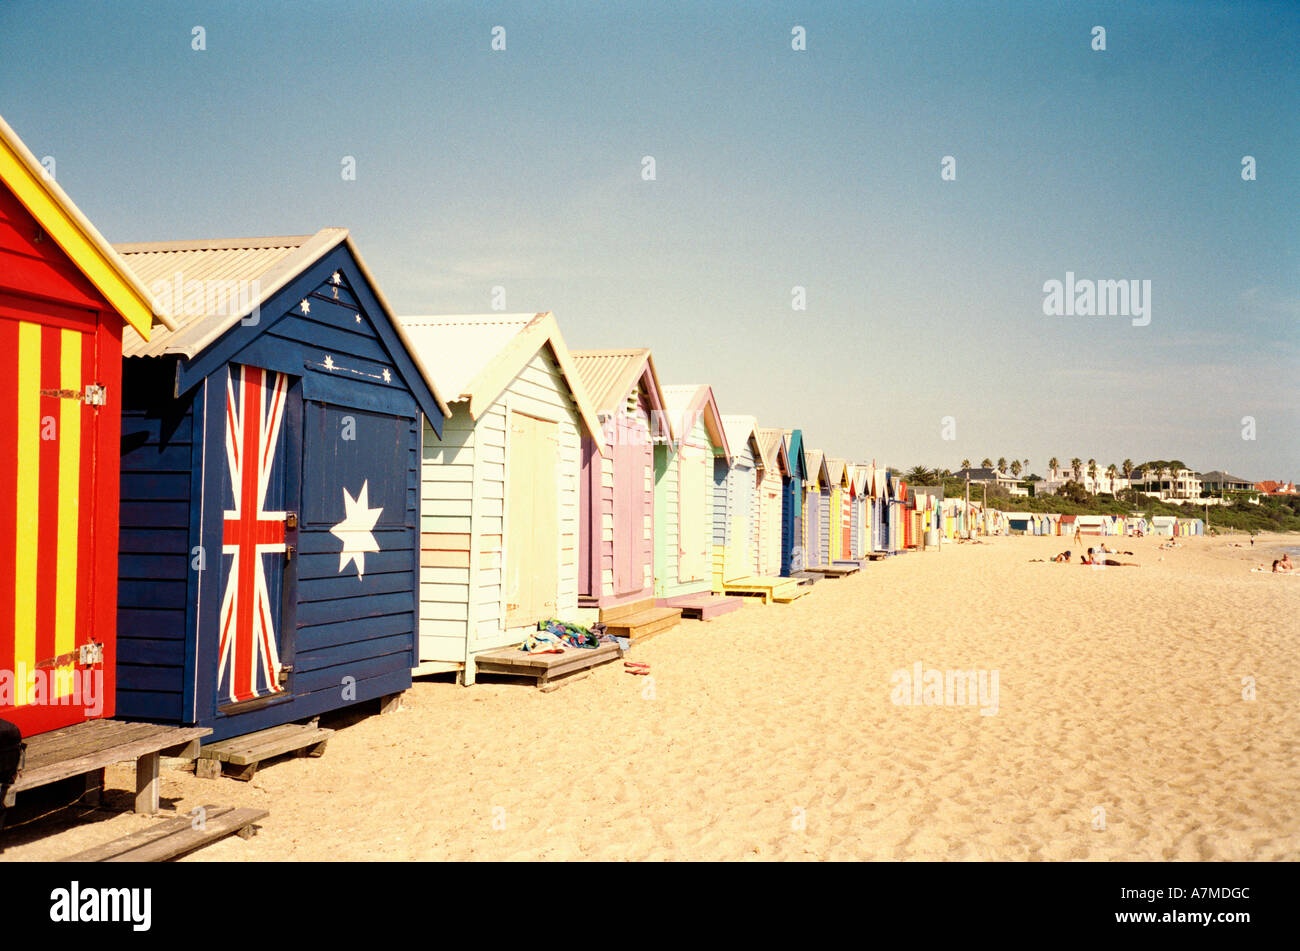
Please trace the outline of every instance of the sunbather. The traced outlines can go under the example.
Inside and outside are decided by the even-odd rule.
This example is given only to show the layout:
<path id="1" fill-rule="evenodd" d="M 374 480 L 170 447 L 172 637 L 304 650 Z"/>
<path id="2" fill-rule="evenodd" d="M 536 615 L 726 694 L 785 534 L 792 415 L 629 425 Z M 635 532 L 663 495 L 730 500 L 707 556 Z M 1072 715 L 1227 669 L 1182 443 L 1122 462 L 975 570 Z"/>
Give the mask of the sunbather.
<path id="1" fill-rule="evenodd" d="M 1103 566 L 1120 567 L 1124 566 L 1141 567 L 1136 563 L 1123 562 L 1115 559 L 1102 558 L 1098 552 L 1094 549 L 1090 548 L 1086 556 L 1081 560 L 1080 564 L 1099 567 Z"/>

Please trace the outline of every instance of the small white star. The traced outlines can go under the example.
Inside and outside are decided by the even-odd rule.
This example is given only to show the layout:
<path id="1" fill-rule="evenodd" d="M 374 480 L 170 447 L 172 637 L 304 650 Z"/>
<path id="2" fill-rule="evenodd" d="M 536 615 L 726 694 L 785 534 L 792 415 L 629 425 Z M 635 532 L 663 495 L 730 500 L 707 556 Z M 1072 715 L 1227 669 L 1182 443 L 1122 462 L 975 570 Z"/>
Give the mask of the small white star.
<path id="1" fill-rule="evenodd" d="M 385 383 L 391 382 L 391 374 L 389 369 L 385 368 L 382 372 L 382 377 Z"/>
<path id="2" fill-rule="evenodd" d="M 301 303 L 301 308 L 303 313 L 306 314 L 310 312 L 310 304 L 308 300 L 304 299 Z"/>
<path id="3" fill-rule="evenodd" d="M 341 280 L 340 273 L 337 271 L 332 274 L 331 282 L 336 285 L 340 284 Z"/>
<path id="4" fill-rule="evenodd" d="M 362 319 L 360 314 L 356 314 L 355 316 L 355 320 L 357 324 L 361 324 L 362 323 Z"/>
<path id="5" fill-rule="evenodd" d="M 332 355 L 327 355 L 323 362 L 323 366 L 328 370 L 332 371 L 336 367 L 332 359 Z"/>
<path id="6" fill-rule="evenodd" d="M 345 511 L 345 519 L 331 528 L 330 532 L 342 541 L 343 547 L 340 556 L 339 573 L 350 563 L 355 564 L 359 579 L 364 577 L 364 555 L 368 552 L 379 552 L 379 546 L 373 535 L 373 529 L 383 511 L 382 507 L 371 509 L 368 504 L 368 480 L 365 480 L 357 497 L 353 499 L 347 489 L 343 488 Z"/>

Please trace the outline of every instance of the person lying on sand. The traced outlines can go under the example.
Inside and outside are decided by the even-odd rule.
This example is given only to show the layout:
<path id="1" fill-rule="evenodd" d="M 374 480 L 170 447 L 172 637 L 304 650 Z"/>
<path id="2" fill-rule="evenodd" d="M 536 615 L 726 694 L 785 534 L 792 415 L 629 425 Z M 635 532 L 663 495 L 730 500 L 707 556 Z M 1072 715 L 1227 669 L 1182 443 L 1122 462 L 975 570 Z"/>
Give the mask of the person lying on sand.
<path id="1" fill-rule="evenodd" d="M 1054 563 L 1069 562 L 1071 557 L 1071 551 L 1066 551 L 1046 560 L 1040 558 L 1030 559 L 1030 563 L 1045 563 L 1050 561 Z"/>
<path id="2" fill-rule="evenodd" d="M 1095 549 L 1090 548 L 1086 556 L 1081 560 L 1080 564 L 1092 566 L 1110 566 L 1117 567 L 1124 566 L 1141 567 L 1136 563 L 1130 563 L 1124 562 L 1114 559 L 1101 559 Z"/>

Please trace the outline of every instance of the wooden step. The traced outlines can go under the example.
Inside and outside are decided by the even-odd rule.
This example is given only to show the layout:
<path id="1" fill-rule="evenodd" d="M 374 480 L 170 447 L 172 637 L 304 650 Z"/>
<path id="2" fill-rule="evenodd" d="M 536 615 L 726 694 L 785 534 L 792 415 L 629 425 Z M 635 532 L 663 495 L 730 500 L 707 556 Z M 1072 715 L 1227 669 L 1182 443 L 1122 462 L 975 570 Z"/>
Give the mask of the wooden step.
<path id="1" fill-rule="evenodd" d="M 744 605 L 740 598 L 720 596 L 705 592 L 700 592 L 667 599 L 666 607 L 681 609 L 683 618 L 707 621 L 719 616 L 738 610 Z"/>
<path id="2" fill-rule="evenodd" d="M 616 621 L 607 624 L 607 633 L 616 636 L 629 638 L 633 644 L 638 643 L 675 626 L 680 622 L 682 614 L 681 608 L 651 608 L 638 613 L 622 617 Z"/>
<path id="3" fill-rule="evenodd" d="M 196 767 L 196 777 L 213 779 L 222 774 L 244 781 L 250 781 L 263 761 L 292 752 L 314 757 L 323 755 L 332 730 L 319 727 L 313 722 L 306 724 L 285 724 L 242 736 L 219 741 L 205 746 L 201 749 Z"/>
<path id="4" fill-rule="evenodd" d="M 62 862 L 160 862 L 176 858 L 231 835 L 247 838 L 256 833 L 255 823 L 269 815 L 265 809 L 219 807 L 207 804 L 201 813 L 161 822 L 150 828 L 111 841 L 65 858 Z"/>
<path id="5" fill-rule="evenodd" d="M 617 621 L 632 615 L 642 613 L 655 607 L 654 598 L 647 598 L 601 609 L 599 619 L 607 624 Z"/>
<path id="6" fill-rule="evenodd" d="M 517 647 L 508 647 L 475 655 L 475 665 L 478 673 L 497 674 L 532 678 L 541 692 L 551 692 L 560 686 L 587 677 L 592 668 L 623 658 L 623 651 L 614 642 L 603 642 L 595 650 L 565 646 L 559 654 L 540 653 L 532 654 L 521 651 Z"/>

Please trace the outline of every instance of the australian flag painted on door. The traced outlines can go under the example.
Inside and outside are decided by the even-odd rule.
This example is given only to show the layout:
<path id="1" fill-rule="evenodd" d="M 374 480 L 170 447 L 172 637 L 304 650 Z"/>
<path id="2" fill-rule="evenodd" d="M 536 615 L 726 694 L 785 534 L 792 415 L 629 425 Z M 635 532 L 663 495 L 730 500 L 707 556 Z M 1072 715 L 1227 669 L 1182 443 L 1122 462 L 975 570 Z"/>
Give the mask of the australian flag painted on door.
<path id="1" fill-rule="evenodd" d="M 440 435 L 446 406 L 424 382 L 345 233 L 329 229 L 310 237 L 171 245 L 126 246 L 126 262 L 220 275 L 224 267 L 245 268 L 248 255 L 265 255 L 268 273 L 293 275 L 250 315 L 198 317 L 163 341 L 154 355 L 143 344 L 125 361 L 121 551 L 119 576 L 119 716 L 212 726 L 214 739 L 240 735 L 405 690 L 415 658 L 419 559 L 419 474 L 423 415 Z M 294 242 L 279 259 L 275 242 Z"/>
<path id="2" fill-rule="evenodd" d="M 222 699 L 234 704 L 281 692 L 281 638 L 284 633 L 280 611 L 289 550 L 286 540 L 285 481 L 285 442 L 281 437 L 289 387 L 288 376 L 259 368 L 235 365 L 227 370 L 225 453 L 228 473 L 227 506 L 223 511 L 222 564 L 223 580 L 218 653 L 218 693 Z"/>

